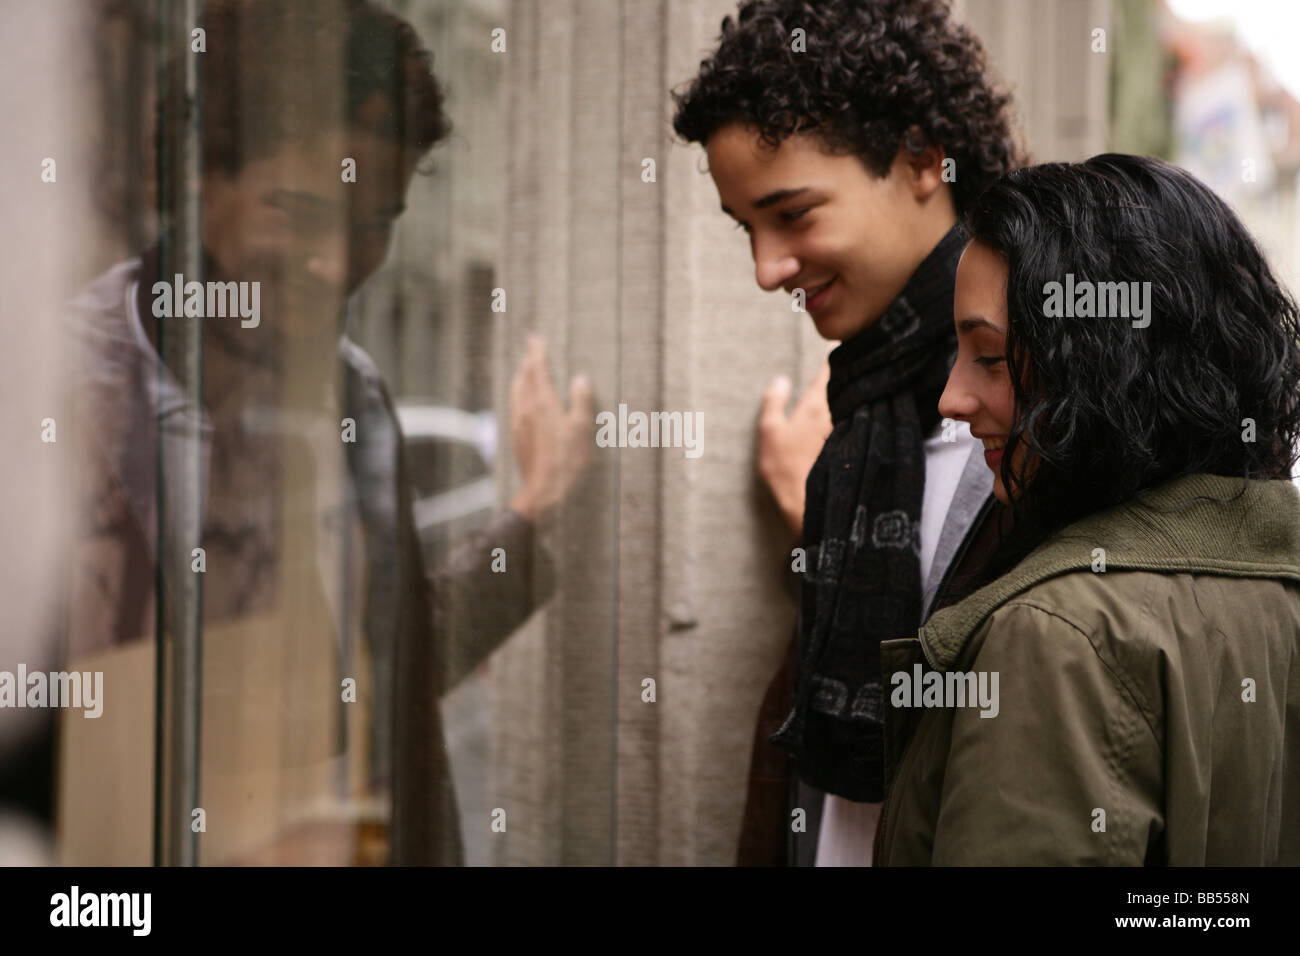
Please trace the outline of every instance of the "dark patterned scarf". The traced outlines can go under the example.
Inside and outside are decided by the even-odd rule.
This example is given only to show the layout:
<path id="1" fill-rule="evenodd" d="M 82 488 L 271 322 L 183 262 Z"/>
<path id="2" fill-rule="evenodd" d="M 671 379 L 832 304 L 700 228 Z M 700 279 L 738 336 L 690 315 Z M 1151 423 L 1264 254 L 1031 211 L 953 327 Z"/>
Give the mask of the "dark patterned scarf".
<path id="1" fill-rule="evenodd" d="M 937 405 L 956 351 L 953 317 L 953 278 L 966 237 L 956 225 L 921 263 L 898 298 L 869 329 L 831 352 L 828 396 L 834 428 L 807 479 L 803 537 L 806 564 L 801 591 L 793 710 L 771 741 L 790 750 L 803 780 L 819 789 L 861 802 L 883 800 L 883 713 L 879 647 L 880 641 L 915 636 L 921 622 L 920 525 L 925 475 L 924 440 L 940 420 Z"/>

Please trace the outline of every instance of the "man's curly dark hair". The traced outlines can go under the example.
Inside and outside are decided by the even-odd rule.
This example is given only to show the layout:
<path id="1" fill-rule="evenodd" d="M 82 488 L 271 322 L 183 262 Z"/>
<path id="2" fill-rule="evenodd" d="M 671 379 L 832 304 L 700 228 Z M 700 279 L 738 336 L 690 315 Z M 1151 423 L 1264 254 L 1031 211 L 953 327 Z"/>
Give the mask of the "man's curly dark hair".
<path id="1" fill-rule="evenodd" d="M 674 130 L 686 140 L 703 144 L 722 126 L 738 120 L 758 130 L 763 142 L 774 147 L 794 133 L 814 132 L 832 152 L 857 155 L 872 174 L 885 176 L 910 128 L 918 125 L 928 141 L 939 144 L 956 163 L 953 199 L 959 215 L 990 182 L 1026 162 L 1012 129 L 1009 94 L 996 90 L 987 75 L 983 46 L 969 29 L 951 19 L 947 0 L 746 0 L 734 17 L 724 17 L 717 51 L 702 62 L 697 76 L 675 94 Z M 795 52 L 795 29 L 802 29 L 806 52 Z M 908 145 L 924 148 L 918 140 Z"/>
<path id="2" fill-rule="evenodd" d="M 360 123 L 362 106 L 377 92 L 386 101 L 387 109 L 373 119 L 372 132 L 403 147 L 419 159 L 452 132 L 444 106 L 444 91 L 433 71 L 432 56 L 408 23 L 373 0 L 205 0 L 198 22 L 205 29 L 207 49 L 199 62 L 202 80 L 203 168 L 236 174 L 248 160 L 271 154 L 288 142 L 299 142 L 333 122 Z M 185 58 L 192 55 L 187 48 L 174 52 L 167 64 L 168 84 L 183 84 Z"/>

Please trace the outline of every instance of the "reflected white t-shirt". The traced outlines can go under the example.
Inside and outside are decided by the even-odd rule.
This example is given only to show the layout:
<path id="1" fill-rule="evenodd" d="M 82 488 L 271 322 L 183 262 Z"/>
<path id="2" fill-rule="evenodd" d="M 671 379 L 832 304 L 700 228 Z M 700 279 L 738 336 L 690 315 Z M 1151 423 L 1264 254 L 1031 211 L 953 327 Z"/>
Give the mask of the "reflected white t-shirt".
<path id="1" fill-rule="evenodd" d="M 942 441 L 943 422 L 925 440 L 925 483 L 921 515 L 920 544 L 920 567 L 922 585 L 928 579 L 947 514 L 976 439 L 971 436 L 968 423 L 958 422 L 955 442 Z M 857 802 L 826 793 L 818 842 L 815 866 L 871 866 L 874 837 L 882 804 Z"/>

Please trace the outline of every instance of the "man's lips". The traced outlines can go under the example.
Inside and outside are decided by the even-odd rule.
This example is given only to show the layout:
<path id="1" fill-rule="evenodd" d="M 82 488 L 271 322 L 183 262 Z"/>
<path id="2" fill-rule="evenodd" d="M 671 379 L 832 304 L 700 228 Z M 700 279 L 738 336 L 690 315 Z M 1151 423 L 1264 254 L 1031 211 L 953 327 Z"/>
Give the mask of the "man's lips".
<path id="1" fill-rule="evenodd" d="M 826 304 L 828 295 L 838 277 L 833 277 L 826 282 L 806 290 L 806 299 L 805 306 L 808 312 L 816 312 Z"/>

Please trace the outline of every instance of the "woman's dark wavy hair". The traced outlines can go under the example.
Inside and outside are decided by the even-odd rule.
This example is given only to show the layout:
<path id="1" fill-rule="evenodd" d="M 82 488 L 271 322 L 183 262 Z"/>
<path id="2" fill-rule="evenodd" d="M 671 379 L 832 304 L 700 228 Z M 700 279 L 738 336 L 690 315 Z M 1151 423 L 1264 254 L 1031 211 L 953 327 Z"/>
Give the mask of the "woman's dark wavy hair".
<path id="1" fill-rule="evenodd" d="M 1011 495 L 1019 553 L 1046 535 L 1083 516 L 1131 500 L 1143 490 L 1195 472 L 1250 479 L 1288 479 L 1300 433 L 1300 329 L 1295 302 L 1274 277 L 1257 245 L 1231 208 L 1188 172 L 1157 159 L 1106 153 L 1080 163 L 1052 163 L 1011 172 L 982 194 L 965 217 L 970 237 L 1000 253 L 1008 265 L 1006 358 L 1015 396 L 1015 413 L 1000 476 Z M 1071 272 L 1076 282 L 1150 282 L 1149 325 L 1138 329 L 1130 318 L 1051 317 L 1045 314 L 1046 283 L 1064 283 Z M 1013 448 L 1022 442 L 1027 449 L 1022 470 L 1012 469 Z M 1255 441 L 1246 441 L 1244 419 L 1255 420 Z"/>
<path id="2" fill-rule="evenodd" d="M 757 129 L 763 141 L 774 147 L 795 132 L 815 132 L 832 152 L 856 155 L 877 177 L 886 175 L 910 127 L 919 126 L 927 140 L 939 144 L 956 163 L 953 197 L 959 215 L 990 182 L 1024 162 L 1010 119 L 1010 96 L 995 89 L 988 77 L 983 46 L 969 29 L 951 19 L 947 0 L 747 0 L 735 16 L 723 19 L 718 48 L 684 89 L 675 91 L 674 130 L 687 141 L 703 144 L 721 126 L 739 120 Z M 803 28 L 807 52 L 793 51 L 793 30 Z"/>

